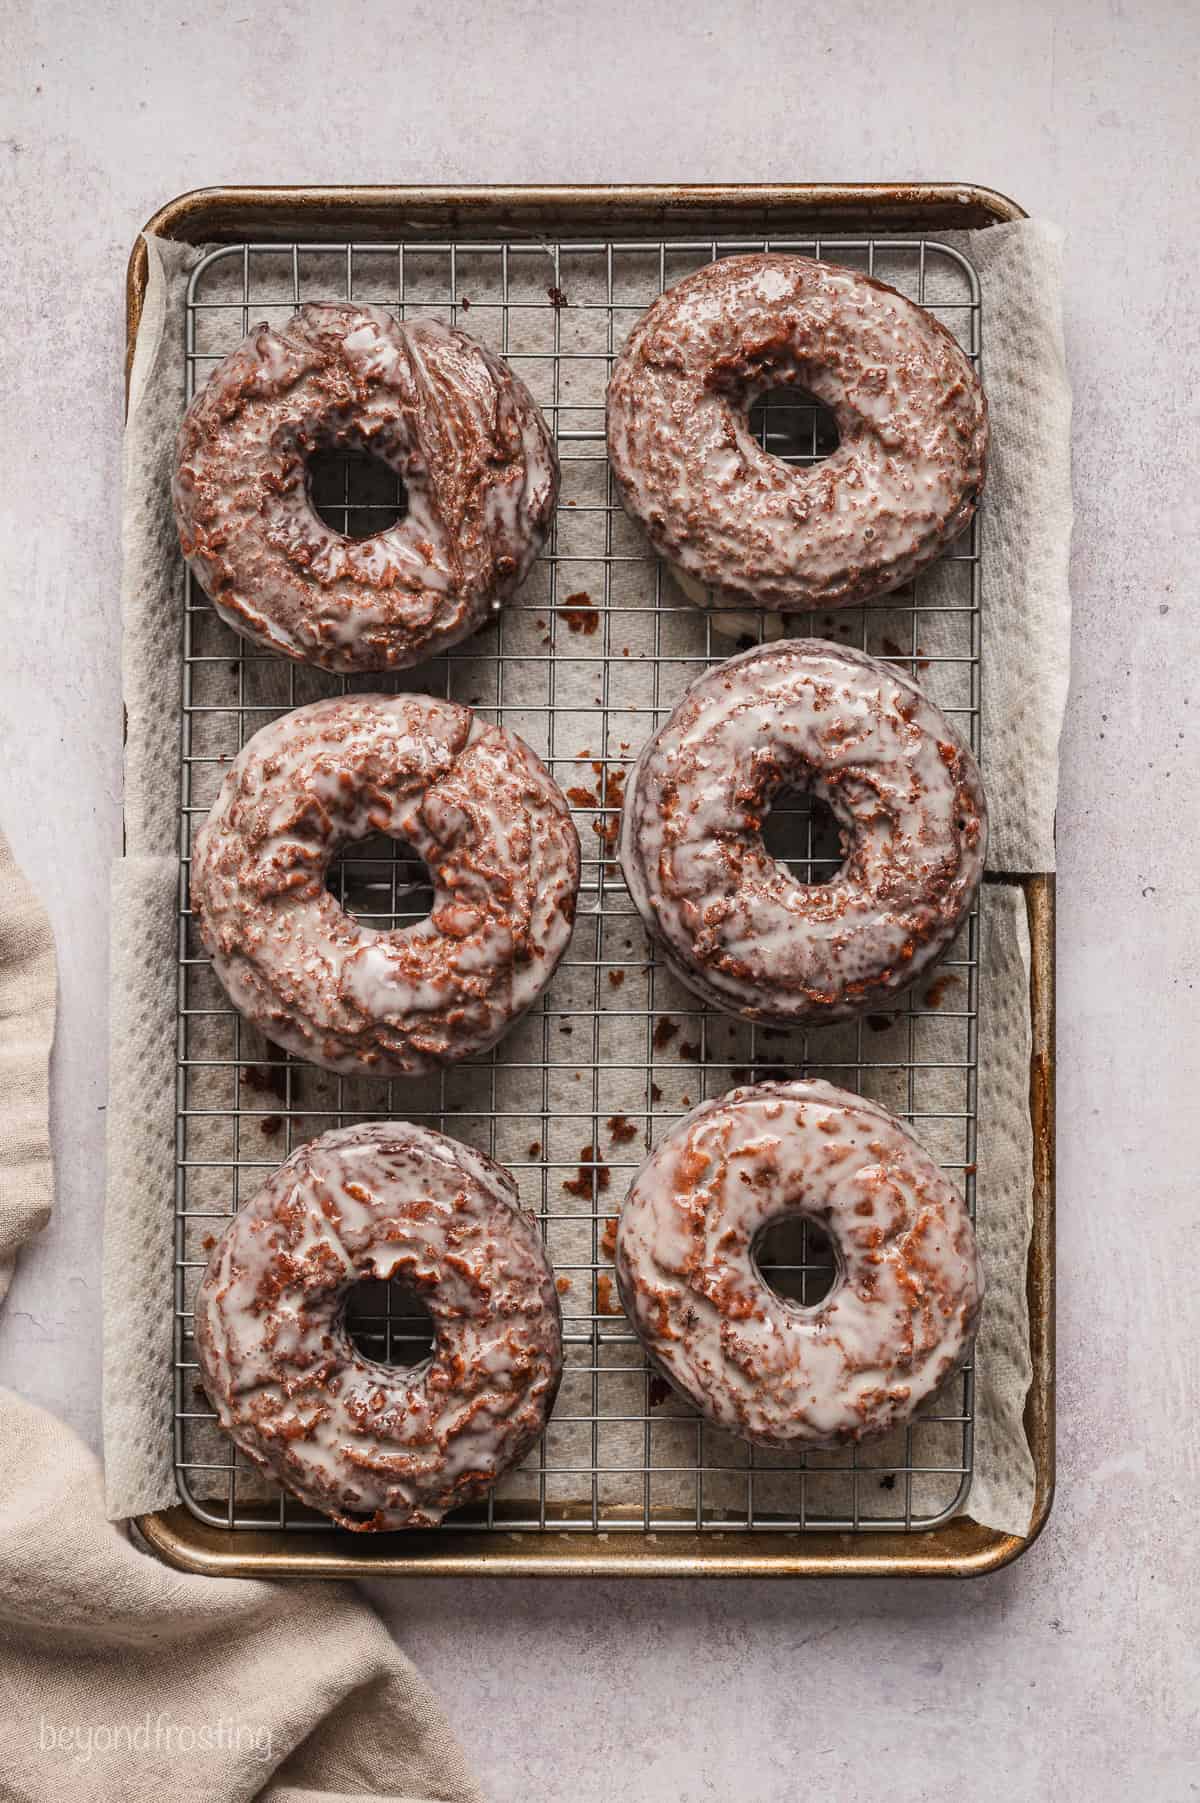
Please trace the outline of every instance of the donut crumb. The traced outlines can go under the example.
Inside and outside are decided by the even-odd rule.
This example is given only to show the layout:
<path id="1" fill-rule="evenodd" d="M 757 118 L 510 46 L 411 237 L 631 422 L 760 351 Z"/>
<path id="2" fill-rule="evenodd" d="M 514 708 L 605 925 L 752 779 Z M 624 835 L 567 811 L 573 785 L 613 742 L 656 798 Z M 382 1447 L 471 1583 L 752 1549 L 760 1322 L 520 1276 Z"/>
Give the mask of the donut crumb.
<path id="1" fill-rule="evenodd" d="M 560 1295 L 564 1295 L 568 1293 L 572 1287 L 572 1281 L 570 1277 L 564 1276 L 559 1276 L 556 1280 L 555 1288 Z"/>
<path id="2" fill-rule="evenodd" d="M 923 998 L 926 1006 L 936 1009 L 941 1007 L 947 990 L 958 985 L 961 980 L 955 971 L 947 971 L 939 974 L 929 985 Z"/>
<path id="3" fill-rule="evenodd" d="M 269 1093 L 281 1098 L 286 1095 L 287 1081 L 287 1067 L 280 1063 L 273 1063 L 243 1067 L 240 1072 L 240 1081 L 248 1088 L 260 1093 Z"/>
<path id="4" fill-rule="evenodd" d="M 537 1159 L 541 1157 L 542 1151 L 542 1143 L 538 1140 L 534 1140 L 527 1146 L 527 1157 L 530 1159 Z"/>
<path id="5" fill-rule="evenodd" d="M 613 989 L 618 989 L 623 985 L 625 978 L 625 971 L 618 969 L 613 969 L 608 972 L 608 980 Z"/>
<path id="6" fill-rule="evenodd" d="M 578 591 L 568 596 L 564 605 L 557 610 L 571 631 L 586 636 L 594 636 L 598 630 L 600 618 L 596 605 L 587 591 Z"/>
<path id="7" fill-rule="evenodd" d="M 664 1050 L 677 1035 L 679 1030 L 679 1024 L 661 1016 L 655 1027 L 653 1035 L 653 1045 L 656 1050 Z"/>
<path id="8" fill-rule="evenodd" d="M 618 1302 L 614 1301 L 612 1277 L 607 1273 L 599 1273 L 596 1279 L 596 1290 L 597 1312 L 609 1316 L 621 1315 L 622 1311 Z"/>
<path id="9" fill-rule="evenodd" d="M 579 1165 L 576 1178 L 563 1180 L 562 1187 L 565 1192 L 581 1199 L 589 1199 L 610 1188 L 611 1174 L 608 1167 L 598 1159 L 595 1147 L 590 1143 L 581 1148 Z"/>
<path id="10" fill-rule="evenodd" d="M 616 1114 L 608 1118 L 607 1125 L 613 1142 L 617 1144 L 627 1144 L 631 1142 L 637 1137 L 638 1127 L 623 1114 Z"/>

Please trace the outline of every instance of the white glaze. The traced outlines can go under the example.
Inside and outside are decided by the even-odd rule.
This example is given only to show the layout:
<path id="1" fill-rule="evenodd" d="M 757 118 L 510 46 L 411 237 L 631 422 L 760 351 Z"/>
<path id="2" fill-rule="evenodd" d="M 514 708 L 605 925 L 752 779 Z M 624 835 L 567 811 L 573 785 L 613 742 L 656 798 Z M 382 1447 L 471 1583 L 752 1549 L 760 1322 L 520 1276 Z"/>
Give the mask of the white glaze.
<path id="1" fill-rule="evenodd" d="M 334 1071 L 418 1074 L 489 1048 L 542 991 L 569 942 L 579 879 L 579 846 L 566 802 L 534 753 L 516 735 L 482 722 L 464 706 L 420 695 L 348 695 L 295 710 L 259 730 L 234 761 L 193 850 L 191 902 L 214 968 L 238 1010 L 286 1049 Z M 337 846 L 380 831 L 411 846 L 430 868 L 435 898 L 429 918 L 393 932 L 368 928 L 346 914 L 325 887 L 325 872 Z"/>
<path id="2" fill-rule="evenodd" d="M 402 668 L 431 657 L 475 631 L 522 582 L 547 534 L 557 495 L 559 465 L 545 421 L 522 383 L 505 364 L 459 329 L 425 318 L 401 324 L 377 306 L 307 305 L 278 331 L 262 324 L 216 369 L 188 409 L 179 436 L 173 495 L 183 551 L 217 610 L 235 630 L 288 656 L 342 671 Z M 363 540 L 343 537 L 317 517 L 308 493 L 307 458 L 327 445 L 368 451 L 403 478 L 407 515 L 387 529 Z"/>
<path id="3" fill-rule="evenodd" d="M 659 1143 L 634 1180 L 618 1223 L 615 1264 L 623 1307 L 643 1342 L 668 1377 L 711 1421 L 760 1445 L 829 1446 L 881 1434 L 906 1421 L 962 1361 L 973 1339 L 983 1292 L 973 1229 L 961 1197 L 901 1125 L 880 1106 L 818 1081 L 792 1081 L 733 1091 L 692 1111 Z M 833 1242 L 839 1271 L 826 1298 L 807 1310 L 771 1291 L 754 1262 L 754 1242 L 770 1221 L 801 1214 L 821 1224 Z"/>
<path id="4" fill-rule="evenodd" d="M 984 395 L 968 358 L 938 320 L 894 290 L 858 272 L 805 258 L 758 254 L 721 259 L 674 284 L 638 322 L 616 361 L 607 393 L 608 452 L 626 509 L 642 524 L 656 549 L 697 585 L 686 592 L 706 605 L 794 611 L 860 602 L 905 582 L 969 524 L 984 477 L 988 437 Z M 807 469 L 792 467 L 763 450 L 749 430 L 748 410 L 763 393 L 798 383 L 834 413 L 840 441 L 831 457 Z"/>
<path id="5" fill-rule="evenodd" d="M 532 1446 L 552 1406 L 562 1368 L 560 1313 L 553 1277 L 535 1221 L 519 1208 L 515 1182 L 507 1172 L 475 1151 L 430 1130 L 402 1122 L 337 1129 L 295 1152 L 230 1224 L 215 1247 L 195 1302 L 195 1333 L 201 1376 L 223 1427 L 249 1456 L 304 1501 L 354 1530 L 435 1525 L 445 1512 L 479 1496 Z M 427 1303 L 437 1337 L 431 1358 L 411 1369 L 377 1363 L 354 1347 L 343 1320 L 347 1293 L 359 1280 L 401 1278 Z"/>
<path id="6" fill-rule="evenodd" d="M 949 722 L 906 676 L 858 651 L 821 641 L 790 640 L 748 651 L 701 675 L 642 753 L 626 788 L 619 847 L 622 870 L 638 912 L 684 980 L 712 1004 L 753 1018 L 796 1022 L 829 1020 L 867 1010 L 908 985 L 945 950 L 969 908 L 981 876 L 986 846 L 986 807 L 975 759 Z M 803 885 L 765 851 L 760 830 L 774 794 L 791 782 L 827 802 L 843 828 L 847 861 L 829 884 Z"/>

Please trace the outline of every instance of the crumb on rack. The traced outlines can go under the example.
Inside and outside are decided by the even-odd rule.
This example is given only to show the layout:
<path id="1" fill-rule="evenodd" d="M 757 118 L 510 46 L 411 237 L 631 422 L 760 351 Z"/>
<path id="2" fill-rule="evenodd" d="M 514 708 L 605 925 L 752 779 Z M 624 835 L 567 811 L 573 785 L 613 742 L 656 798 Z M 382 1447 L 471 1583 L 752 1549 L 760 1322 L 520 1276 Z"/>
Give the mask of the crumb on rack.
<path id="1" fill-rule="evenodd" d="M 936 1009 L 942 1006 L 947 990 L 958 985 L 961 980 L 955 971 L 944 971 L 935 977 L 924 993 L 924 1005 Z"/>
<path id="2" fill-rule="evenodd" d="M 286 1095 L 287 1079 L 287 1067 L 281 1063 L 271 1063 L 242 1067 L 240 1074 L 241 1083 L 248 1088 L 260 1093 L 268 1093 L 281 1098 Z"/>
<path id="3" fill-rule="evenodd" d="M 621 1315 L 622 1311 L 619 1303 L 614 1299 L 612 1279 L 608 1273 L 599 1273 L 596 1280 L 597 1313 L 609 1316 Z"/>
<path id="4" fill-rule="evenodd" d="M 624 970 L 618 969 L 611 969 L 608 973 L 608 981 L 613 989 L 619 989 L 623 984 L 625 980 L 625 974 Z"/>
<path id="5" fill-rule="evenodd" d="M 586 636 L 594 636 L 598 630 L 600 618 L 596 605 L 587 591 L 578 591 L 567 596 L 565 603 L 556 610 L 571 631 Z"/>
<path id="6" fill-rule="evenodd" d="M 562 1180 L 562 1188 L 567 1193 L 585 1200 L 608 1190 L 611 1183 L 611 1173 L 607 1165 L 599 1160 L 594 1145 L 589 1143 L 581 1149 L 579 1166 L 575 1178 Z"/>
<path id="7" fill-rule="evenodd" d="M 664 1050 L 679 1033 L 679 1024 L 661 1016 L 655 1026 L 653 1034 L 653 1045 L 656 1050 Z"/>
<path id="8" fill-rule="evenodd" d="M 638 1131 L 636 1124 L 630 1121 L 625 1114 L 616 1114 L 608 1118 L 607 1125 L 611 1138 L 615 1144 L 629 1144 L 637 1137 Z"/>

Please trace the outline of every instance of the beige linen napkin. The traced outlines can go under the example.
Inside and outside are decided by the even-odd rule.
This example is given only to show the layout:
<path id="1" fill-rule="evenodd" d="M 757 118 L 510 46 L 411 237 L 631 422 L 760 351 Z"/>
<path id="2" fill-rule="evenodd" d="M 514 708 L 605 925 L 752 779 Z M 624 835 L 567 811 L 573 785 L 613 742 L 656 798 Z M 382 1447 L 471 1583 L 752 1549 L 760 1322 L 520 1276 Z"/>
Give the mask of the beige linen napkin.
<path id="1" fill-rule="evenodd" d="M 48 921 L 0 833 L 0 1302 L 8 1292 L 17 1248 L 47 1222 L 52 1202 L 53 1182 L 47 1135 L 47 1069 L 54 1029 L 56 984 L 53 941 Z"/>
<path id="2" fill-rule="evenodd" d="M 379 1619 L 346 1586 L 309 1583 L 279 1585 L 178 1574 L 141 1553 L 105 1517 L 102 1475 L 90 1454 L 64 1426 L 9 1391 L 0 1393 L 0 1793 L 12 1803 L 39 1803 L 66 1797 L 105 1803 L 196 1799 L 219 1803 L 262 1797 L 276 1803 L 349 1803 L 350 1798 L 386 1798 L 418 1803 L 478 1803 L 481 1797 L 435 1699 Z M 0 1283 L 7 1287 L 17 1246 L 45 1223 L 52 1201 L 47 1072 L 54 1017 L 55 953 L 46 920 L 0 834 Z"/>

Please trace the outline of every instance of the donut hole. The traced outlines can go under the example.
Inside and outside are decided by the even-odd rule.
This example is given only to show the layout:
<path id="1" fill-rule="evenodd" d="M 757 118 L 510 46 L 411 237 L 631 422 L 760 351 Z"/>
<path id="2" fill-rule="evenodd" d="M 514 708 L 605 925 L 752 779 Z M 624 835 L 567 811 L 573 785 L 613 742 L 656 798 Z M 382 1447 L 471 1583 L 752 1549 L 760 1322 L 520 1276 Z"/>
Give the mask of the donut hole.
<path id="1" fill-rule="evenodd" d="M 359 449 L 328 448 L 316 451 L 308 458 L 307 471 L 310 503 L 320 519 L 343 538 L 360 539 L 374 536 L 391 528 L 407 515 L 408 497 L 403 481 L 385 462 Z"/>
<path id="2" fill-rule="evenodd" d="M 344 1323 L 351 1342 L 362 1356 L 375 1363 L 402 1368 L 415 1368 L 431 1357 L 436 1341 L 436 1332 L 431 1314 L 421 1294 L 401 1276 L 389 1280 L 365 1278 L 350 1290 L 345 1304 Z"/>
<path id="3" fill-rule="evenodd" d="M 827 1296 L 837 1280 L 839 1267 L 833 1241 L 822 1225 L 810 1216 L 787 1214 L 765 1224 L 752 1243 L 751 1256 L 762 1279 L 775 1294 L 803 1308 L 814 1308 Z"/>
<path id="4" fill-rule="evenodd" d="M 831 808 L 822 798 L 800 788 L 784 787 L 773 796 L 762 830 L 762 841 L 767 854 L 785 865 L 795 880 L 806 885 L 818 885 L 831 882 L 844 865 L 845 857 L 841 828 Z"/>
<path id="5" fill-rule="evenodd" d="M 793 384 L 771 390 L 754 401 L 749 410 L 749 424 L 751 433 L 765 452 L 791 465 L 805 467 L 813 465 L 830 456 L 839 446 L 839 434 L 836 419 L 831 410 L 805 390 Z"/>
<path id="6" fill-rule="evenodd" d="M 326 874 L 326 886 L 343 911 L 361 925 L 377 931 L 394 931 L 416 924 L 430 915 L 434 902 L 433 880 L 427 866 L 412 847 L 379 834 L 341 847 L 331 861 Z"/>

